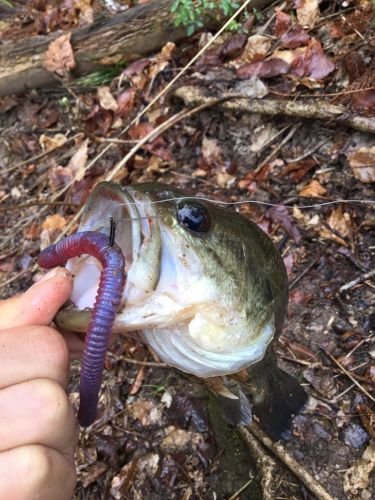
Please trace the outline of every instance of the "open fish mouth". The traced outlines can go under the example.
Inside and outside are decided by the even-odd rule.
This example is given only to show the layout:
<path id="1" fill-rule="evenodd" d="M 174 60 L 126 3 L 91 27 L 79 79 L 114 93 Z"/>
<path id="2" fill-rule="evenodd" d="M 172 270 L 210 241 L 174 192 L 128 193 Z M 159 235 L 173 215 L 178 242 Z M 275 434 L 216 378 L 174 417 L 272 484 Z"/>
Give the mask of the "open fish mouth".
<path id="1" fill-rule="evenodd" d="M 269 311 L 258 321 L 256 332 L 252 331 L 247 316 L 241 307 L 233 307 L 233 302 L 226 299 L 219 282 L 208 272 L 201 251 L 196 250 L 175 219 L 175 204 L 170 205 L 169 210 L 163 209 L 143 190 L 137 186 L 122 188 L 115 184 L 103 182 L 93 192 L 86 206 L 78 231 L 94 231 L 104 233 L 110 238 L 112 220 L 115 225 L 115 242 L 121 249 L 125 258 L 127 278 L 120 307 L 113 328 L 114 332 L 122 332 L 140 330 L 146 342 L 163 361 L 183 371 L 202 377 L 207 377 L 233 373 L 258 361 L 262 358 L 275 333 L 274 316 Z M 101 264 L 94 258 L 86 254 L 68 261 L 67 267 L 74 275 L 73 291 L 70 298 L 73 305 L 61 311 L 55 320 L 61 328 L 78 331 L 85 331 L 90 317 L 90 311 L 94 304 L 101 272 Z"/>

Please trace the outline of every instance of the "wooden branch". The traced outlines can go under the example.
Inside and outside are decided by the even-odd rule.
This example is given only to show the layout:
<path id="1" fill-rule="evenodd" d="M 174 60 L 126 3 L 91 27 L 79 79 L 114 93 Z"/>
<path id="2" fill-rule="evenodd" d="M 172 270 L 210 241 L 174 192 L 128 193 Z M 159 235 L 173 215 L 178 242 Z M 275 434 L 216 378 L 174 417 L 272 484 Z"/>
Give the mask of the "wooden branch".
<path id="1" fill-rule="evenodd" d="M 159 50 L 169 41 L 178 43 L 186 37 L 186 27 L 182 26 L 178 27 L 174 25 L 174 15 L 171 11 L 172 0 L 157 0 L 131 8 L 127 11 L 111 17 L 102 17 L 95 20 L 93 24 L 73 30 L 71 40 L 77 67 L 74 71 L 74 76 L 80 76 L 88 73 L 106 64 L 113 64 L 120 61 L 132 61 Z M 15 43 L 6 43 L 0 46 L 0 96 L 21 92 L 28 89 L 56 84 L 56 77 L 44 68 L 45 55 L 50 43 L 60 36 L 63 32 L 59 31 L 46 36 L 28 37 Z M 221 24 L 223 20 L 220 9 L 216 11 L 208 11 L 203 18 L 204 29 L 214 28 Z M 260 9 L 272 3 L 272 0 L 252 0 L 250 7 Z"/>
<path id="2" fill-rule="evenodd" d="M 246 438 L 246 429 L 248 429 L 251 433 L 255 437 L 282 462 L 290 469 L 293 474 L 297 476 L 308 489 L 320 500 L 335 500 L 325 489 L 300 463 L 287 453 L 284 447 L 281 443 L 272 441 L 260 428 L 255 422 L 241 429 L 241 425 L 239 428 L 242 436 Z"/>
<path id="3" fill-rule="evenodd" d="M 220 95 L 221 99 L 219 102 L 216 96 L 209 95 L 204 88 L 196 86 L 184 86 L 179 88 L 175 91 L 174 95 L 182 100 L 187 107 L 195 106 L 214 101 L 218 101 L 217 106 L 223 110 L 228 111 L 248 113 L 256 113 L 275 116 L 282 115 L 294 117 L 324 120 L 328 124 L 330 123 L 342 125 L 364 132 L 371 133 L 375 133 L 375 117 L 367 117 L 351 113 L 346 107 L 339 105 L 333 105 L 321 100 L 314 100 L 313 102 L 269 99 L 250 99 L 249 97 L 236 94 Z M 226 98 L 225 102 L 222 98 Z"/>

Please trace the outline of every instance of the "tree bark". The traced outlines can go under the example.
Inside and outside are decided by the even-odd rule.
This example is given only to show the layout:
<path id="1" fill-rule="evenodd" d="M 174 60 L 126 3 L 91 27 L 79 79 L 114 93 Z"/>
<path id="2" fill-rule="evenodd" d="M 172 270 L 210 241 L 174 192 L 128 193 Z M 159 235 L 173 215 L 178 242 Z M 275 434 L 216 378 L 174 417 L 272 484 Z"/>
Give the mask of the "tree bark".
<path id="1" fill-rule="evenodd" d="M 127 11 L 111 17 L 103 17 L 96 19 L 92 25 L 72 30 L 71 42 L 77 66 L 73 72 L 73 76 L 80 76 L 88 73 L 105 64 L 117 61 L 132 61 L 151 53 L 159 50 L 169 41 L 177 43 L 186 38 L 186 27 L 182 26 L 178 27 L 174 26 L 174 15 L 171 11 L 172 0 L 159 0 L 133 7 Z M 56 84 L 55 75 L 44 68 L 45 54 L 51 42 L 64 33 L 59 31 L 49 35 L 26 38 L 15 43 L 6 43 L 0 47 L 0 96 L 23 92 L 28 89 Z M 203 19 L 205 28 L 214 28 L 224 21 L 217 10 L 209 13 Z M 270 4 L 272 0 L 252 0 L 250 7 L 260 9 Z"/>

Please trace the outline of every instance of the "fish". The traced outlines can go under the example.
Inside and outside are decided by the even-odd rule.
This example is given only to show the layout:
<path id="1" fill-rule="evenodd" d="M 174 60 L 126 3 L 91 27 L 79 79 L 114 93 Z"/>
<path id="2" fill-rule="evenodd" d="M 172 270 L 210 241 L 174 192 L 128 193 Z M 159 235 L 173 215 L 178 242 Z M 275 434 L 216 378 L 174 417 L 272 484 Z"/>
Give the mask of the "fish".
<path id="1" fill-rule="evenodd" d="M 113 334 L 140 331 L 145 342 L 160 359 L 172 367 L 208 381 L 220 376 L 223 383 L 218 395 L 226 418 L 234 425 L 249 423 L 254 413 L 272 439 L 280 439 L 289 427 L 293 417 L 306 403 L 307 395 L 296 379 L 278 367 L 274 347 L 286 318 L 288 299 L 288 279 L 282 257 L 269 236 L 257 225 L 246 217 L 217 203 L 189 195 L 171 186 L 158 183 L 135 184 L 123 187 L 113 182 L 100 182 L 89 196 L 77 233 L 94 232 L 104 234 L 121 249 L 125 260 L 126 282 L 112 328 Z M 100 262 L 90 255 L 84 254 L 68 260 L 67 267 L 74 276 L 70 305 L 59 312 L 55 321 L 60 329 L 80 332 L 87 331 L 102 270 Z M 235 374 L 246 369 L 247 380 L 238 383 Z"/>

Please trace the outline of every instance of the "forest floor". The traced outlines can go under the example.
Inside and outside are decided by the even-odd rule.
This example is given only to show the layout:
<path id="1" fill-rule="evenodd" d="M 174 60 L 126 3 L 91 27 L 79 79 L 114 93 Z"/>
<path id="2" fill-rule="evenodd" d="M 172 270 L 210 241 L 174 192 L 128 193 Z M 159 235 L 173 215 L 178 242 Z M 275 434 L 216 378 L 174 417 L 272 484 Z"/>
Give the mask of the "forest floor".
<path id="1" fill-rule="evenodd" d="M 170 43 L 159 53 L 130 64 L 115 75 L 99 74 L 51 88 L 29 91 L 23 95 L 0 98 L 0 292 L 3 299 L 27 288 L 40 273 L 34 262 L 39 252 L 67 229 L 72 233 L 77 226 L 75 215 L 96 183 L 104 179 L 137 144 L 126 164 L 117 169 L 114 180 L 123 185 L 155 180 L 179 187 L 192 194 L 228 202 L 263 202 L 238 204 L 234 208 L 259 224 L 273 239 L 282 252 L 291 284 L 288 319 L 277 346 L 279 365 L 297 377 L 311 397 L 307 406 L 295 419 L 289 437 L 281 442 L 282 447 L 336 499 L 370 499 L 374 496 L 375 438 L 374 394 L 375 378 L 375 222 L 374 197 L 375 167 L 375 70 L 374 13 L 370 1 L 321 2 L 302 0 L 277 5 L 256 13 L 250 9 L 231 26 L 137 122 L 133 120 L 208 41 L 212 33 L 197 33 L 177 47 Z M 77 454 L 78 481 L 75 499 L 198 499 L 315 498 L 289 468 L 278 461 L 267 494 L 261 492 L 261 479 L 256 460 L 239 433 L 222 419 L 214 398 L 198 380 L 156 362 L 136 333 L 120 338 L 108 354 L 98 422 L 81 434 Z M 0 24 L 3 41 L 45 32 L 60 28 L 68 30 L 89 20 L 92 15 L 126 2 L 45 2 L 13 2 L 17 9 L 5 9 Z M 249 112 L 226 105 L 230 94 L 253 97 L 261 103 L 277 100 L 283 103 L 278 111 Z M 78 403 L 77 384 L 80 364 L 72 364 L 71 395 L 74 405 Z M 172 116 L 177 116 L 157 137 L 141 145 L 141 140 Z M 344 108 L 339 118 L 318 115 L 330 103 Z M 184 118 L 176 113 L 206 102 L 207 106 Z M 301 106 L 300 114 L 292 116 L 285 111 L 287 101 Z M 191 86 L 198 88 L 200 102 L 189 100 Z M 362 117 L 368 132 L 358 129 L 354 118 Z M 314 107 L 315 116 L 308 116 L 308 106 Z"/>

